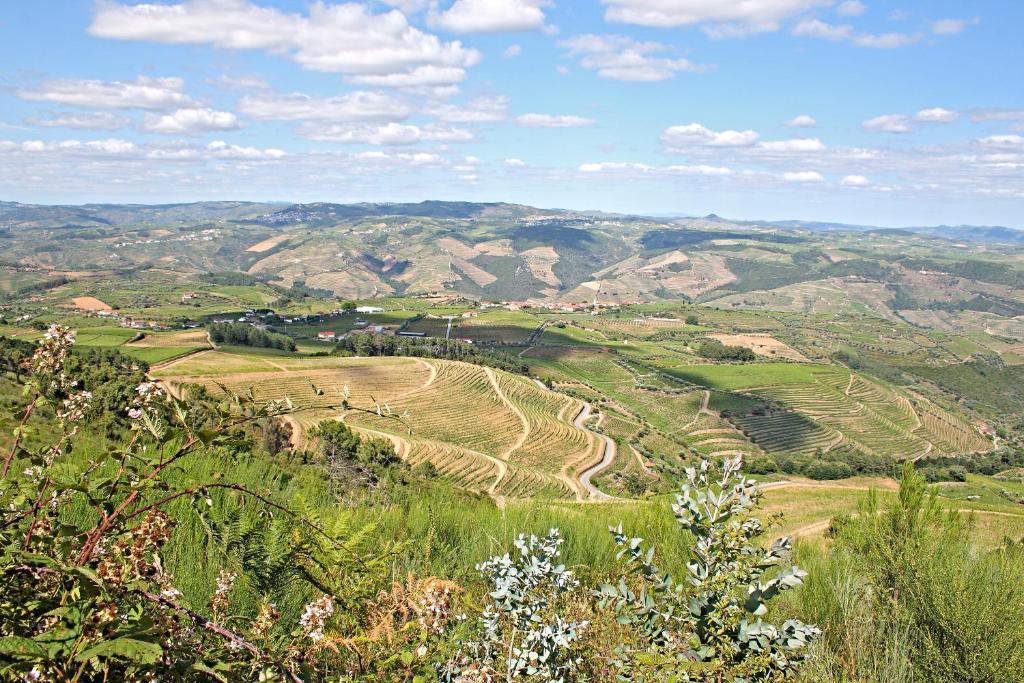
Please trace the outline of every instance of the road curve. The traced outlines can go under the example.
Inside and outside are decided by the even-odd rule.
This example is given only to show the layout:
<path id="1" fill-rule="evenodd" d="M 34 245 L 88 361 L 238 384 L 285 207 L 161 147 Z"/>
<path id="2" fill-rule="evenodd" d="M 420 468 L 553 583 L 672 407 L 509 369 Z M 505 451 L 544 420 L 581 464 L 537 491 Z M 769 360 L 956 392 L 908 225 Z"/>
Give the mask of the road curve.
<path id="1" fill-rule="evenodd" d="M 611 438 L 598 432 L 592 432 L 603 440 L 605 445 L 603 458 L 599 463 L 583 471 L 579 478 L 580 482 L 589 494 L 591 500 L 609 500 L 613 498 L 596 488 L 591 482 L 591 478 L 610 466 L 616 457 L 616 444 Z M 589 402 L 583 401 L 583 408 L 574 421 L 575 427 L 588 431 L 593 431 L 586 427 L 585 423 L 592 413 L 592 407 Z"/>

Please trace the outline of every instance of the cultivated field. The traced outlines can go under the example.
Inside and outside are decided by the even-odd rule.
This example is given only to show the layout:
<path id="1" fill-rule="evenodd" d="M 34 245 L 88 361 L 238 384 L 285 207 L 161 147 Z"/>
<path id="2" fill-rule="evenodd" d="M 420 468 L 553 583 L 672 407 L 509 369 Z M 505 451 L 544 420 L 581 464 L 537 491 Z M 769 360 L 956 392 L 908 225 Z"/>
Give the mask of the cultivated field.
<path id="1" fill-rule="evenodd" d="M 238 394 L 250 394 L 258 401 L 290 398 L 299 409 L 293 420 L 304 430 L 325 419 L 341 419 L 365 433 L 389 438 L 402 457 L 413 466 L 430 461 L 445 479 L 501 499 L 539 496 L 581 499 L 588 497 L 578 480 L 581 472 L 601 459 L 603 446 L 595 435 L 572 424 L 583 403 L 571 397 L 542 389 L 526 378 L 461 362 L 402 358 L 297 358 L 250 355 L 210 351 L 167 364 L 156 375 L 173 385 L 200 384 L 215 392 L 223 389 Z M 341 409 L 347 395 L 353 406 L 372 409 L 368 412 Z"/>

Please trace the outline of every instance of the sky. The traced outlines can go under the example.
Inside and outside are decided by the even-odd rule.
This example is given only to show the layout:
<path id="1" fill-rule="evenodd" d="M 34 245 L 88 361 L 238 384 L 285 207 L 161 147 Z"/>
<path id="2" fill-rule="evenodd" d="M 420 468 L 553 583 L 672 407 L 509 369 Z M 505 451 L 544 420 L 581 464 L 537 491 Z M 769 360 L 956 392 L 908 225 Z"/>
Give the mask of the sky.
<path id="1" fill-rule="evenodd" d="M 0 3 L 0 200 L 40 203 L 126 202 L 155 203 L 209 200 L 332 202 L 451 200 L 516 202 L 538 206 L 660 215 L 720 215 L 740 219 L 804 219 L 887 226 L 957 224 L 1024 226 L 1024 2 L 1009 0 L 375 0 L 356 2 L 290 0 L 64 0 Z"/>

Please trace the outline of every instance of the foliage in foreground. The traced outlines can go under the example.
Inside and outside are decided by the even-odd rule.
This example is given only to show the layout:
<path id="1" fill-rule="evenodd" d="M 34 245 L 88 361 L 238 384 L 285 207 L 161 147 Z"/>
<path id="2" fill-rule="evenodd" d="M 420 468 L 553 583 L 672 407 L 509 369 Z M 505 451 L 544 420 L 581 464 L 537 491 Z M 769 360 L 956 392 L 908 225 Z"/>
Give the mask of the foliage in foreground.
<path id="1" fill-rule="evenodd" d="M 705 459 L 698 468 L 687 468 L 687 480 L 672 507 L 681 529 L 693 535 L 689 575 L 680 580 L 661 570 L 654 562 L 654 547 L 644 548 L 642 538 L 627 538 L 620 526 L 611 530 L 621 553 L 641 587 L 630 586 L 624 577 L 617 585 L 603 585 L 601 592 L 606 604 L 614 606 L 620 622 L 632 626 L 635 632 L 620 651 L 622 672 L 632 680 L 699 681 L 774 681 L 793 677 L 807 653 L 809 645 L 821 631 L 792 618 L 779 627 L 763 621 L 769 602 L 783 591 L 799 586 L 807 573 L 795 567 L 778 568 L 791 551 L 790 538 L 779 539 L 766 549 L 757 544 L 765 529 L 752 512 L 761 497 L 757 485 L 739 474 L 742 462 L 739 456 L 726 460 L 716 482 Z M 775 570 L 770 579 L 762 580 L 769 570 Z"/>

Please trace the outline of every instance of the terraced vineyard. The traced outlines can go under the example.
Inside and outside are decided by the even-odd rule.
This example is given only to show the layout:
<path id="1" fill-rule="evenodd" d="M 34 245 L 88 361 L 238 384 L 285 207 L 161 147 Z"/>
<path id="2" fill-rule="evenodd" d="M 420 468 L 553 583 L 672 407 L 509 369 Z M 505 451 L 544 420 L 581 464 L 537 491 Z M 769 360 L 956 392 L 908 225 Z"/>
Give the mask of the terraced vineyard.
<path id="1" fill-rule="evenodd" d="M 767 400 L 772 408 L 735 413 L 729 418 L 759 446 L 770 453 L 812 454 L 818 451 L 827 451 L 844 444 L 865 452 L 903 459 L 939 455 L 953 455 L 988 449 L 991 445 L 969 423 L 924 400 L 913 402 L 905 395 L 876 381 L 838 366 L 765 364 L 748 366 L 703 366 L 686 368 L 685 378 L 736 390 Z"/>
<path id="2" fill-rule="evenodd" d="M 200 384 L 213 391 L 250 392 L 258 401 L 289 398 L 302 409 L 293 418 L 303 431 L 324 419 L 342 419 L 363 432 L 392 439 L 401 457 L 413 465 L 430 461 L 442 477 L 474 490 L 505 498 L 538 496 L 585 498 L 587 494 L 577 480 L 582 471 L 600 460 L 603 446 L 593 434 L 572 425 L 583 404 L 576 399 L 543 389 L 526 378 L 461 362 L 399 358 L 300 358 L 248 357 L 212 351 L 168 365 L 159 375 L 172 385 Z M 381 405 L 383 411 L 402 420 L 339 408 L 347 394 L 355 406 Z"/>

